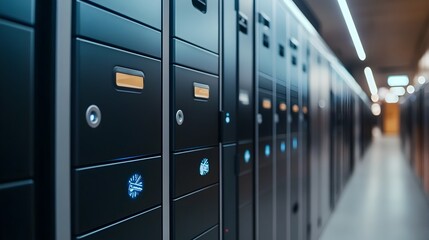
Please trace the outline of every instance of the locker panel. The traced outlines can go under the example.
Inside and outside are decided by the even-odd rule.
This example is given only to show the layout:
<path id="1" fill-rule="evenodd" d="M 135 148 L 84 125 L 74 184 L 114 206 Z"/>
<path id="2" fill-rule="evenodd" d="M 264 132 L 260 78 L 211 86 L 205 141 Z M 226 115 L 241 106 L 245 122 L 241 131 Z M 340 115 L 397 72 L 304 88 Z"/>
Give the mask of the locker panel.
<path id="1" fill-rule="evenodd" d="M 233 240 L 237 239 L 237 224 L 238 198 L 237 200 L 238 192 L 238 186 L 237 173 L 238 169 L 237 158 L 237 149 L 236 145 L 231 145 L 229 146 L 223 146 L 223 165 L 222 163 L 223 169 L 222 170 L 223 174 L 222 179 L 223 177 L 223 192 L 222 196 L 223 202 L 223 207 L 222 211 L 223 219 L 223 239 L 228 240 Z"/>
<path id="2" fill-rule="evenodd" d="M 281 94 L 282 93 L 277 92 L 276 99 L 277 97 L 276 104 L 276 108 L 275 110 L 278 117 L 278 120 L 276 124 L 276 135 L 283 135 L 287 134 L 287 101 L 286 96 Z"/>
<path id="3" fill-rule="evenodd" d="M 231 143 L 237 141 L 237 102 L 238 98 L 237 93 L 237 25 L 232 23 L 237 22 L 237 15 L 235 1 L 223 1 L 223 28 L 222 26 L 223 33 L 223 58 L 222 62 L 223 74 L 223 87 L 222 91 L 223 95 L 223 108 L 224 115 L 222 121 L 222 138 L 223 143 Z"/>
<path id="4" fill-rule="evenodd" d="M 15 240 L 20 240 L 25 239 L 31 240 L 35 239 L 35 208 L 34 193 L 35 191 L 33 181 L 29 180 L 23 182 L 0 184 L 0 239 Z"/>
<path id="5" fill-rule="evenodd" d="M 273 99 L 272 92 L 265 91 L 260 89 L 259 94 L 259 101 L 258 99 L 259 105 L 258 123 L 259 127 L 259 137 L 262 138 L 269 137 L 273 135 Z"/>
<path id="6" fill-rule="evenodd" d="M 287 45 L 286 26 L 286 14 L 282 4 L 276 4 L 275 10 L 276 12 L 276 22 L 275 26 L 276 30 L 276 45 L 274 50 L 276 65 L 276 72 L 275 77 L 278 83 L 280 82 L 284 85 L 286 85 L 286 73 L 287 75 L 286 68 L 287 60 L 286 55 L 286 51 L 288 51 Z"/>
<path id="7" fill-rule="evenodd" d="M 34 128 L 34 98 L 34 31 L 30 28 L 6 21 L 0 20 L 0 31 L 2 45 L 0 43 L 0 79 L 2 80 L 0 84 L 0 107 L 1 111 L 0 126 L 0 154 L 2 159 L 0 162 L 0 182 L 11 180 L 27 178 L 33 176 Z M 14 5 L 13 1 L 5 1 Z"/>
<path id="8" fill-rule="evenodd" d="M 173 197 L 176 198 L 186 194 L 219 182 L 219 149 L 216 147 L 213 148 L 194 150 L 186 152 L 174 154 L 172 167 L 173 167 L 172 185 Z"/>
<path id="9" fill-rule="evenodd" d="M 216 184 L 187 196 L 173 201 L 172 205 L 174 213 L 172 217 L 173 225 L 173 239 L 192 239 L 203 233 L 219 223 L 219 185 Z"/>
<path id="10" fill-rule="evenodd" d="M 174 148 L 176 151 L 191 148 L 217 145 L 218 141 L 218 124 L 219 102 L 218 85 L 219 78 L 216 76 L 177 66 L 173 66 L 174 86 L 175 95 L 174 93 L 173 124 Z"/>
<path id="11" fill-rule="evenodd" d="M 78 169 L 73 172 L 73 200 L 75 207 L 73 210 L 73 221 L 74 227 L 73 232 L 79 235 L 94 229 L 114 222 L 154 207 L 161 204 L 162 186 L 161 157 L 142 160 L 135 160 L 122 163 L 118 163 Z"/>
<path id="12" fill-rule="evenodd" d="M 273 0 L 264 0 L 262 1 L 257 1 L 256 6 L 257 4 L 257 27 L 256 42 L 257 46 L 256 48 L 258 52 L 257 55 L 258 67 L 257 71 L 262 72 L 267 75 L 273 77 L 273 57 L 274 50 L 277 46 L 273 46 L 275 43 L 273 31 L 274 26 L 273 9 Z"/>
<path id="13" fill-rule="evenodd" d="M 238 11 L 239 9 L 238 18 L 239 25 L 238 38 L 238 111 L 237 119 L 238 129 L 238 138 L 240 141 L 253 139 L 254 120 L 254 76 L 253 71 L 249 71 L 249 69 L 253 69 L 254 60 L 253 33 L 253 28 L 254 18 L 253 14 L 254 10 L 253 6 L 253 1 L 249 0 L 240 0 L 238 3 Z"/>
<path id="14" fill-rule="evenodd" d="M 145 24 L 150 26 L 159 30 L 161 29 L 161 0 L 129 0 L 125 2 L 121 1 L 111 0 L 87 0 L 113 11 L 128 18 L 131 18 Z"/>
<path id="15" fill-rule="evenodd" d="M 135 22 L 128 19 L 99 8 L 84 2 L 77 1 L 76 6 L 76 33 L 77 35 L 103 42 L 118 47 L 159 58 L 161 58 L 161 32 Z"/>
<path id="16" fill-rule="evenodd" d="M 172 3 L 173 23 L 172 36 L 184 40 L 214 53 L 219 53 L 218 45 L 219 41 L 218 37 L 219 31 L 219 4 L 218 0 L 211 1 L 203 0 L 174 0 Z"/>
<path id="17" fill-rule="evenodd" d="M 188 43 L 176 39 L 172 39 L 172 49 L 173 55 L 172 62 L 180 65 L 209 73 L 215 74 L 219 74 L 219 62 L 218 64 L 219 59 L 218 55 L 203 49 L 194 46 Z"/>
<path id="18" fill-rule="evenodd" d="M 287 135 L 277 135 L 276 148 L 276 161 L 275 165 L 276 177 L 275 181 L 276 181 L 276 227 L 277 231 L 276 235 L 277 239 L 287 239 L 287 212 L 288 208 L 287 195 L 287 185 L 288 181 L 287 168 Z"/>
<path id="19" fill-rule="evenodd" d="M 82 40 L 76 40 L 76 47 L 75 78 L 73 82 L 74 88 L 73 96 L 75 105 L 72 125 L 74 161 L 76 165 L 85 165 L 114 160 L 121 160 L 132 157 L 159 154 L 161 150 L 161 66 L 160 61 L 101 45 Z M 136 79 L 141 81 L 137 89 L 133 86 L 129 87 L 126 81 L 124 87 L 119 86 L 124 75 L 126 79 Z"/>
<path id="20" fill-rule="evenodd" d="M 5 1 L 7 0 L 0 2 L 0 17 L 4 17 L 8 18 L 29 24 L 34 24 L 35 18 L 35 8 L 36 0 L 19 0 L 21 1 L 13 0 Z M 6 35 L 1 35 L 4 36 Z"/>
<path id="21" fill-rule="evenodd" d="M 103 240 L 107 239 L 116 240 L 122 240 L 130 237 L 134 237 L 141 236 L 142 238 L 146 238 L 156 240 L 162 240 L 162 207 L 158 207 L 148 211 L 115 224 L 94 232 L 81 236 L 75 239 L 94 240 Z"/>

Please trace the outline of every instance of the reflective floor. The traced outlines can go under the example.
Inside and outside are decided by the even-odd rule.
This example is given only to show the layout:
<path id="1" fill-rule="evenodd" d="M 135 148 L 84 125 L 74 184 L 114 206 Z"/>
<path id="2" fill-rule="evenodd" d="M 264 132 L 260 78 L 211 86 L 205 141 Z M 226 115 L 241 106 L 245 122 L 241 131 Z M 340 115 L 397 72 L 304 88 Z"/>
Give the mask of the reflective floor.
<path id="1" fill-rule="evenodd" d="M 356 171 L 346 186 L 336 209 L 321 236 L 321 240 L 379 240 L 383 239 L 396 240 L 429 240 L 429 202 L 426 198 L 417 179 L 408 163 L 404 158 L 400 148 L 399 138 L 393 137 L 377 137 L 362 161 L 357 164 Z"/>

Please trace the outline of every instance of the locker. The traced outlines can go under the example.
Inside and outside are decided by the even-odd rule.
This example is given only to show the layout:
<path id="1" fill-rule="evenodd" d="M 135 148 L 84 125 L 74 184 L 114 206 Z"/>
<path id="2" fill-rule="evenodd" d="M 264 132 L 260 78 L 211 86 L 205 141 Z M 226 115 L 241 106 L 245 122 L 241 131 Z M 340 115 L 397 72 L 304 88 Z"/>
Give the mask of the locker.
<path id="1" fill-rule="evenodd" d="M 118 14 L 135 20 L 159 30 L 161 29 L 161 0 L 132 0 L 124 2 L 120 1 L 112 0 L 87 0 L 93 3 L 108 9 Z"/>
<path id="2" fill-rule="evenodd" d="M 172 35 L 177 38 L 196 45 L 213 53 L 219 53 L 218 43 L 219 43 L 218 37 L 219 31 L 219 1 L 217 0 L 212 1 L 202 0 L 174 0 L 172 3 L 173 22 Z"/>
<path id="3" fill-rule="evenodd" d="M 223 158 L 222 156 L 223 162 L 222 176 L 223 180 L 222 187 L 223 191 L 222 195 L 223 209 L 222 208 L 223 222 L 222 230 L 223 234 L 223 239 L 228 240 L 233 240 L 237 239 L 237 212 L 238 208 L 237 204 L 238 200 L 238 185 L 237 172 L 238 168 L 237 159 L 237 148 L 235 144 L 231 145 L 224 145 L 222 150 Z"/>
<path id="4" fill-rule="evenodd" d="M 216 74 L 216 76 L 219 72 L 219 56 L 216 54 L 202 49 L 180 40 L 176 39 L 172 39 L 172 50 L 173 54 L 172 58 L 172 62 L 180 65 L 202 71 L 207 73 Z"/>
<path id="5" fill-rule="evenodd" d="M 117 163 L 77 169 L 74 172 L 73 190 L 74 194 L 73 199 L 75 207 L 73 213 L 74 233 L 78 235 L 83 234 L 100 227 L 110 224 L 159 205 L 161 204 L 162 192 L 161 157 Z"/>
<path id="6" fill-rule="evenodd" d="M 255 159 L 254 155 L 253 146 L 254 148 L 252 141 L 247 143 L 242 143 L 238 145 L 238 159 L 239 163 L 238 186 L 238 239 L 252 239 L 254 235 L 254 201 L 254 186 L 253 182 L 254 174 L 253 168 Z"/>
<path id="7" fill-rule="evenodd" d="M 100 230 L 86 234 L 83 236 L 75 239 L 94 240 L 105 240 L 103 239 L 120 240 L 125 239 L 130 237 L 145 236 L 143 237 L 155 240 L 162 240 L 162 207 L 158 207 L 139 214 L 130 218 L 128 218 L 116 224 L 109 225 L 109 226 Z"/>
<path id="8" fill-rule="evenodd" d="M 276 14 L 275 21 L 276 41 L 276 45 L 274 50 L 275 58 L 276 63 L 275 68 L 276 69 L 275 76 L 277 83 L 281 83 L 282 85 L 286 85 L 287 74 L 286 69 L 287 59 L 286 55 L 286 51 L 288 51 L 287 46 L 287 39 L 286 14 L 282 4 L 277 3 L 275 8 Z"/>
<path id="9" fill-rule="evenodd" d="M 191 148 L 211 146 L 217 145 L 218 141 L 218 118 L 219 108 L 218 77 L 214 75 L 208 74 L 182 67 L 173 66 L 173 74 L 175 83 L 174 86 L 175 96 L 174 94 L 173 121 L 174 149 L 177 151 Z"/>
<path id="10" fill-rule="evenodd" d="M 274 106 L 272 92 L 262 90 L 261 88 L 258 93 L 259 93 L 259 112 L 258 116 L 259 134 L 259 138 L 273 137 L 273 104 Z"/>
<path id="11" fill-rule="evenodd" d="M 186 196 L 180 198 L 173 201 L 172 206 L 173 214 L 172 218 L 173 232 L 173 239 L 193 239 L 213 227 L 219 223 L 219 185 L 215 184 Z"/>
<path id="12" fill-rule="evenodd" d="M 219 150 L 216 146 L 212 148 L 193 150 L 174 154 L 173 159 L 173 177 L 172 181 L 173 193 L 173 197 L 176 198 L 219 182 Z"/>
<path id="13" fill-rule="evenodd" d="M 223 83 L 222 87 L 223 101 L 222 100 L 223 105 L 222 110 L 223 110 L 222 123 L 222 142 L 225 143 L 237 142 L 237 100 L 238 102 L 237 89 L 238 86 L 237 81 L 237 40 L 237 24 L 230 24 L 236 22 L 237 22 L 237 14 L 235 1 L 223 1 L 223 25 L 222 29 L 223 33 L 223 57 L 222 61 L 223 75 Z"/>
<path id="14" fill-rule="evenodd" d="M 76 34 L 80 37 L 92 39 L 117 47 L 158 58 L 161 58 L 161 32 L 149 27 L 99 8 L 84 2 L 77 1 L 76 6 Z"/>
<path id="15" fill-rule="evenodd" d="M 0 184 L 0 239 L 16 240 L 27 239 L 31 240 L 35 238 L 35 217 L 34 184 L 32 180 L 19 181 L 21 182 Z"/>
<path id="16" fill-rule="evenodd" d="M 277 46 L 273 46 L 275 42 L 273 38 L 274 19 L 273 16 L 273 0 L 258 0 L 256 4 L 257 6 L 257 28 L 256 41 L 257 45 L 258 71 L 263 73 L 271 77 L 273 76 L 273 56 L 274 50 Z"/>
<path id="17" fill-rule="evenodd" d="M 19 179 L 28 178 L 33 176 L 34 146 L 34 83 L 34 29 L 16 24 L 8 21 L 0 20 L 0 34 L 2 37 L 2 42 L 0 45 L 0 79 L 2 79 L 0 89 L 0 107 L 2 112 L 0 120 L 0 154 L 2 159 L 0 162 L 0 182 Z"/>
<path id="18" fill-rule="evenodd" d="M 10 0 L 8 1 L 1 1 L 0 4 L 0 17 L 8 18 L 21 22 L 28 24 L 34 24 L 35 20 L 35 8 L 36 0 L 24 0 L 18 1 Z"/>
<path id="19" fill-rule="evenodd" d="M 161 150 L 161 67 L 160 61 L 87 41 L 76 40 L 76 54 L 74 90 L 75 112 L 74 110 L 73 143 L 74 161 L 75 165 L 83 165 L 99 163 L 107 161 L 159 154 Z"/>

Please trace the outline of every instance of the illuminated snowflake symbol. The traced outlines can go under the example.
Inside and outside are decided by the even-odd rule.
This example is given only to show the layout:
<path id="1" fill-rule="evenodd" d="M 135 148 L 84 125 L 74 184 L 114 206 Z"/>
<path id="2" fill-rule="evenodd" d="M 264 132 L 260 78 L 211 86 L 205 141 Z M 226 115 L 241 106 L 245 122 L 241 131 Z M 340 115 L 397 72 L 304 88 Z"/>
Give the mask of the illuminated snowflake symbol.
<path id="1" fill-rule="evenodd" d="M 143 180 L 141 175 L 139 174 L 136 174 L 132 175 L 128 182 L 128 194 L 130 198 L 135 199 L 143 190 Z"/>
<path id="2" fill-rule="evenodd" d="M 205 158 L 201 160 L 199 171 L 201 176 L 204 176 L 208 174 L 209 172 L 209 162 L 207 158 Z"/>

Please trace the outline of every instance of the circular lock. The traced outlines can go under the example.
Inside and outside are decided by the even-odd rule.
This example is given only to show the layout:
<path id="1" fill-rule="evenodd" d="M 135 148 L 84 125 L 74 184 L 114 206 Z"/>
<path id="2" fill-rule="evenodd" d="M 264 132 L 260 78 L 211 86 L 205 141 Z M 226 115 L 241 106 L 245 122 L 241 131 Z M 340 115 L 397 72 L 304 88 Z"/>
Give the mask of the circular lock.
<path id="1" fill-rule="evenodd" d="M 182 125 L 184 121 L 184 115 L 182 110 L 178 110 L 176 113 L 176 121 L 178 125 Z"/>
<path id="2" fill-rule="evenodd" d="M 86 120 L 88 124 L 91 128 L 95 128 L 98 127 L 101 121 L 101 112 L 99 108 L 95 105 L 92 105 L 88 107 L 86 111 Z"/>

